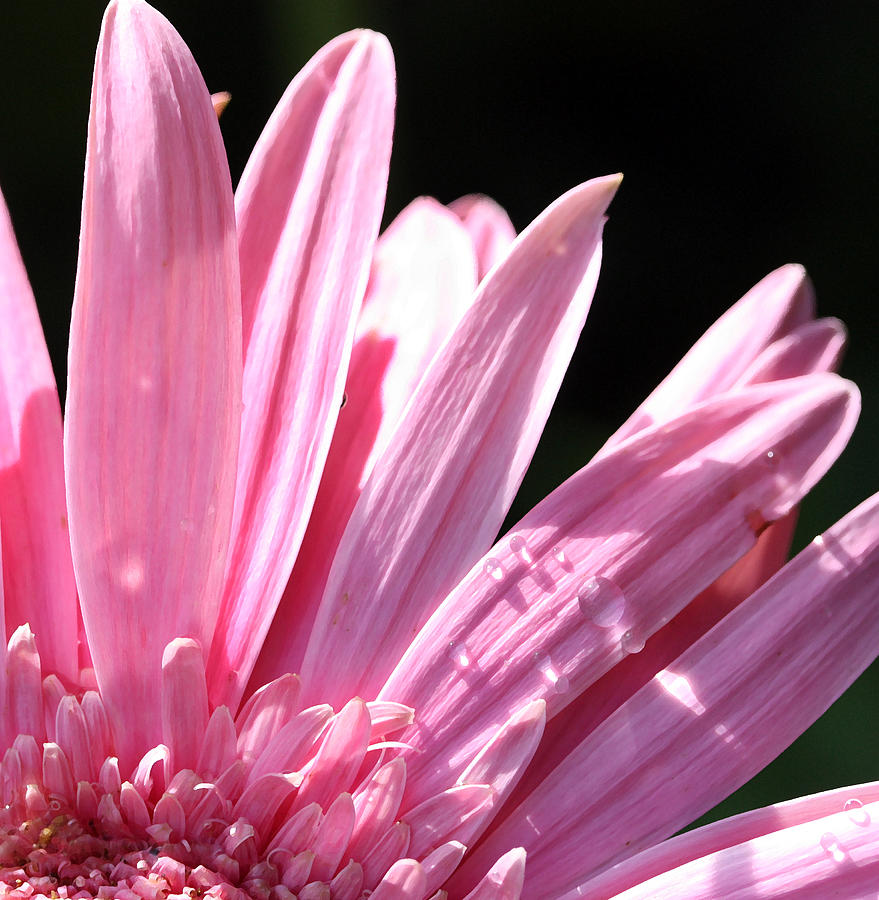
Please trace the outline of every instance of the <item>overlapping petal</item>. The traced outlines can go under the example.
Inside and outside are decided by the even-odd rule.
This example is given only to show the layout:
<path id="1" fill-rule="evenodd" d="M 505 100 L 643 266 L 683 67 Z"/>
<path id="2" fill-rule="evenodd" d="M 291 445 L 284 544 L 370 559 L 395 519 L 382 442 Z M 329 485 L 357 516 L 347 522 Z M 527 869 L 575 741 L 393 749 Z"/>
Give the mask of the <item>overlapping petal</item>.
<path id="1" fill-rule="evenodd" d="M 603 215 L 620 181 L 614 176 L 591 181 L 565 195 L 524 231 L 511 250 L 481 286 L 472 306 L 430 369 L 385 455 L 379 460 L 351 516 L 332 567 L 302 667 L 305 695 L 336 701 L 357 691 L 373 694 L 424 621 L 493 538 L 523 477 L 589 308 L 598 273 Z M 335 661 L 330 672 L 322 662 L 329 657 Z"/>
<path id="2" fill-rule="evenodd" d="M 245 357 L 241 437 L 231 549 L 217 636 L 209 657 L 209 687 L 213 703 L 238 703 L 294 563 L 316 493 L 342 398 L 357 312 L 362 300 L 385 197 L 395 97 L 392 53 L 386 39 L 370 32 L 355 32 L 337 39 L 321 51 L 290 85 L 255 148 L 236 193 L 241 269 Z"/>
<path id="3" fill-rule="evenodd" d="M 145 4 L 133 1 L 110 5 L 105 16 L 96 61 L 89 130 L 79 261 L 71 331 L 70 369 L 65 426 L 65 460 L 73 558 L 89 645 L 100 689 L 115 724 L 120 754 L 126 766 L 161 737 L 158 695 L 163 647 L 173 638 L 186 635 L 209 647 L 219 607 L 234 495 L 241 392 L 241 326 L 237 253 L 231 180 L 211 99 L 190 52 L 167 21 Z"/>
<path id="4" fill-rule="evenodd" d="M 2 589 L 7 622 L 19 624 L 27 621 L 43 641 L 46 660 L 53 670 L 71 679 L 78 675 L 76 590 L 70 554 L 64 484 L 61 413 L 53 372 L 40 326 L 36 306 L 14 236 L 5 202 L 0 194 L 0 345 L 0 521 L 2 525 Z M 0 636 L 5 644 L 5 628 Z"/>

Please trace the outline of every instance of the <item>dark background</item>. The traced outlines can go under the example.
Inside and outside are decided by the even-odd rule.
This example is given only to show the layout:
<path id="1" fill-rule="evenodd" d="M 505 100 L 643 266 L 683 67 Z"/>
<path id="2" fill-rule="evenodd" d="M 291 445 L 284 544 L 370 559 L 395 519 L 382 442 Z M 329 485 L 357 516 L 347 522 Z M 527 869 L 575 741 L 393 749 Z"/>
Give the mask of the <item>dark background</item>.
<path id="1" fill-rule="evenodd" d="M 242 3 L 166 0 L 158 4 L 193 50 L 211 90 L 230 90 L 234 98 L 222 121 L 234 180 L 286 82 L 321 44 L 340 31 L 363 25 L 388 33 L 397 58 L 399 102 L 386 222 L 418 193 L 448 201 L 473 190 L 490 194 L 506 207 L 520 230 L 558 194 L 594 175 L 623 171 L 626 176 L 605 233 L 605 263 L 592 312 L 546 434 L 515 508 L 521 513 L 583 463 L 720 313 L 769 270 L 792 260 L 806 265 L 817 287 L 820 313 L 840 317 L 848 323 L 852 343 L 841 372 L 861 385 L 864 409 L 859 429 L 839 464 L 803 505 L 798 547 L 878 488 L 874 451 L 879 423 L 875 265 L 876 258 L 879 4 L 859 2 L 717 2 L 509 3 L 280 0 Z M 43 318 L 62 387 L 75 261 L 91 70 L 103 5 L 91 2 L 8 3 L 0 11 L 0 82 L 3 91 L 0 176 Z M 877 666 L 791 749 L 713 814 L 727 814 L 789 797 L 879 777 L 875 764 Z"/>

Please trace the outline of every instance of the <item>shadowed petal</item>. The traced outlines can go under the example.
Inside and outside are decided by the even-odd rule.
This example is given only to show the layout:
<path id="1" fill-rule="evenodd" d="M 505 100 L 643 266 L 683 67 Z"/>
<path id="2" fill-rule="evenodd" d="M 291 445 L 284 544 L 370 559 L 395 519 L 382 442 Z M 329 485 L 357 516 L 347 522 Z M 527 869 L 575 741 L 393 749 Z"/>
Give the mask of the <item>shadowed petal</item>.
<path id="1" fill-rule="evenodd" d="M 252 683 L 261 684 L 285 671 L 298 671 L 336 549 L 363 485 L 399 423 L 403 411 L 437 351 L 471 303 L 476 286 L 476 262 L 469 236 L 453 214 L 428 197 L 412 202 L 387 229 L 378 242 L 368 288 L 359 319 L 345 390 L 346 403 L 340 414 L 301 551 L 261 653 Z"/>
<path id="2" fill-rule="evenodd" d="M 523 889 L 526 866 L 526 854 L 524 849 L 517 847 L 502 855 L 486 874 L 473 891 L 467 894 L 464 900 L 519 900 Z"/>
<path id="3" fill-rule="evenodd" d="M 3 583 L 7 626 L 11 629 L 28 622 L 40 641 L 44 668 L 74 681 L 78 675 L 76 591 L 70 554 L 64 485 L 61 414 L 55 381 L 31 290 L 17 246 L 5 202 L 0 194 L 0 403 L 0 519 L 2 523 Z M 0 632 L 0 643 L 6 643 L 7 632 Z"/>
<path id="4" fill-rule="evenodd" d="M 471 878 L 498 849 L 519 842 L 529 850 L 528 879 L 548 892 L 567 890 L 584 878 L 679 830 L 757 773 L 819 716 L 874 659 L 879 648 L 879 620 L 874 612 L 879 595 L 879 495 L 875 495 L 835 525 L 606 720 L 490 835 L 469 865 Z M 586 800 L 569 789 L 588 776 L 593 787 Z"/>
<path id="5" fill-rule="evenodd" d="M 478 276 L 480 281 L 493 266 L 505 256 L 517 234 L 505 210 L 489 197 L 478 195 L 467 195 L 449 204 L 449 208 L 459 217 L 469 233 L 476 251 L 479 267 Z"/>
<path id="6" fill-rule="evenodd" d="M 524 474 L 587 313 L 597 279 L 603 214 L 620 181 L 617 175 L 583 184 L 557 201 L 526 230 L 503 261 L 482 284 L 477 298 L 428 372 L 389 447 L 377 464 L 352 514 L 333 565 L 302 668 L 305 694 L 336 701 L 356 693 L 372 696 L 421 625 L 495 535 Z M 322 662 L 333 658 L 331 669 Z"/>
<path id="7" fill-rule="evenodd" d="M 674 886 L 679 897 L 683 878 L 697 874 L 703 865 L 688 867 L 688 863 L 712 856 L 730 848 L 736 848 L 742 861 L 761 854 L 767 862 L 766 851 L 789 870 L 792 860 L 800 860 L 800 854 L 791 853 L 784 831 L 845 812 L 848 820 L 843 827 L 854 825 L 862 830 L 872 826 L 876 820 L 868 805 L 875 806 L 879 798 L 879 781 L 829 791 L 769 806 L 716 822 L 661 843 L 630 858 L 565 894 L 559 900 L 599 900 L 620 894 L 630 888 L 636 889 L 626 897 L 645 897 L 664 896 L 661 892 L 665 885 Z M 745 842 L 754 842 L 765 836 L 771 839 L 762 846 L 747 847 Z M 709 865 L 725 869 L 730 857 L 723 861 L 715 857 Z M 818 825 L 813 833 L 828 834 L 827 825 Z M 818 891 L 830 896 L 819 882 Z M 717 892 L 729 897 L 728 891 Z M 756 879 L 750 886 L 757 887 Z"/>
<path id="8" fill-rule="evenodd" d="M 385 196 L 393 120 L 394 76 L 392 55 L 386 39 L 370 32 L 355 32 L 335 40 L 313 59 L 288 88 L 255 148 L 236 193 L 240 253 L 245 352 L 241 438 L 231 553 L 220 620 L 207 668 L 211 701 L 236 707 L 294 563 L 316 493 L 341 402 L 357 313 L 363 296 Z"/>
<path id="9" fill-rule="evenodd" d="M 853 429 L 859 405 L 853 386 L 832 375 L 812 375 L 725 395 L 664 426 L 647 430 L 581 470 L 530 512 L 452 592 L 413 643 L 380 693 L 416 708 L 416 725 L 399 738 L 419 750 L 408 756 L 407 793 L 416 798 L 440 789 L 454 772 L 461 748 L 482 741 L 518 706 L 537 697 L 546 698 L 549 719 L 620 660 L 643 647 L 645 641 L 750 548 L 766 523 L 785 515 L 837 457 Z M 765 457 L 770 446 L 778 452 L 770 462 Z"/>
<path id="10" fill-rule="evenodd" d="M 208 647 L 219 607 L 233 498 L 240 401 L 241 347 L 237 260 L 231 184 L 218 126 L 206 87 L 187 48 L 165 19 L 145 4 L 131 0 L 107 8 L 96 60 L 87 154 L 79 264 L 72 320 L 65 444 L 73 556 L 87 634 L 100 690 L 113 723 L 122 768 L 132 766 L 138 750 L 155 744 L 161 736 L 159 693 L 162 650 L 172 638 L 189 635 Z"/>

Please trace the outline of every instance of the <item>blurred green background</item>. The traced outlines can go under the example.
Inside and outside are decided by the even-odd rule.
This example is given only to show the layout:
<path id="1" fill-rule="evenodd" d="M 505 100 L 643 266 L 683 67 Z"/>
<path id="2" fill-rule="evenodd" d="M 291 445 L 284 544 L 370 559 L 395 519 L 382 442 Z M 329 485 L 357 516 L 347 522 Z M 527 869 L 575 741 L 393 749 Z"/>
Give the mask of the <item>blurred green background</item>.
<path id="1" fill-rule="evenodd" d="M 222 121 L 234 180 L 286 82 L 321 44 L 340 31 L 361 25 L 386 32 L 394 47 L 398 68 L 398 114 L 386 222 L 417 194 L 431 194 L 446 202 L 472 190 L 494 195 L 521 229 L 557 195 L 588 177 L 620 170 L 627 175 L 605 232 L 605 261 L 594 306 L 553 416 L 513 512 L 521 513 L 582 464 L 721 312 L 770 269 L 789 261 L 805 263 L 817 287 L 820 313 L 842 317 L 850 327 L 851 347 L 842 369 L 864 392 L 861 425 L 839 464 L 804 504 L 797 541 L 799 547 L 879 487 L 874 464 L 879 411 L 874 271 L 877 254 L 879 75 L 879 4 L 811 2 L 560 2 L 535 4 L 361 0 L 233 3 L 168 0 L 158 3 L 192 48 L 211 90 L 229 90 L 234 98 Z M 92 64 L 103 4 L 88 2 L 33 4 L 6 2 L 0 12 L 0 82 L 4 86 L 0 177 L 36 294 L 61 385 L 75 265 L 81 184 Z M 877 671 L 876 665 L 801 740 L 715 812 L 711 817 L 876 777 Z"/>

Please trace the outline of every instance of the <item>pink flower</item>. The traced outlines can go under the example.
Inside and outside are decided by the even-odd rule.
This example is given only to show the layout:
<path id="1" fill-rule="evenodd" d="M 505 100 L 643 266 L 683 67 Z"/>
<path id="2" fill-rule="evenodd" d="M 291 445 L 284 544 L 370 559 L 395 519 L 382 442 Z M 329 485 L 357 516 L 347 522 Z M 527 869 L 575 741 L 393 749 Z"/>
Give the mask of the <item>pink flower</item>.
<path id="1" fill-rule="evenodd" d="M 859 411 L 856 388 L 831 373 L 844 342 L 838 322 L 816 319 L 810 286 L 797 266 L 774 271 L 721 318 L 596 457 L 491 547 L 529 461 L 588 311 L 599 270 L 604 215 L 620 178 L 596 178 L 561 197 L 516 239 L 505 213 L 485 198 L 413 202 L 376 243 L 386 183 L 394 101 L 393 63 L 386 40 L 368 31 L 343 35 L 322 50 L 292 83 L 259 141 L 234 197 L 212 100 L 185 45 L 162 16 L 138 0 L 110 3 L 98 47 L 91 110 L 64 433 L 51 368 L 5 207 L 0 207 L 0 525 L 7 648 L 1 669 L 2 723 L 0 880 L 8 897 L 436 898 L 601 897 L 630 889 L 649 897 L 704 884 L 705 896 L 728 895 L 758 882 L 854 892 L 879 863 L 876 785 L 733 820 L 654 847 L 763 767 L 830 704 L 876 656 L 879 499 L 869 500 L 783 568 L 796 505 L 843 449 Z"/>

